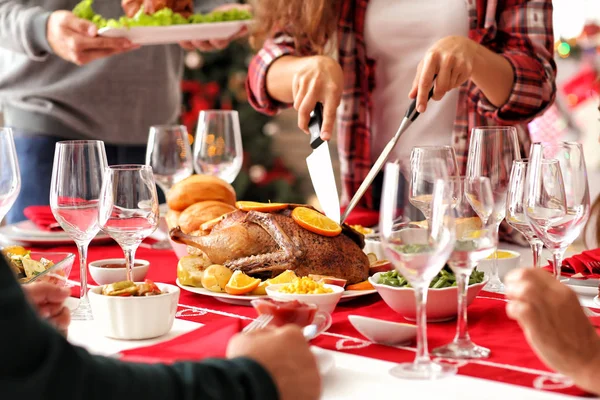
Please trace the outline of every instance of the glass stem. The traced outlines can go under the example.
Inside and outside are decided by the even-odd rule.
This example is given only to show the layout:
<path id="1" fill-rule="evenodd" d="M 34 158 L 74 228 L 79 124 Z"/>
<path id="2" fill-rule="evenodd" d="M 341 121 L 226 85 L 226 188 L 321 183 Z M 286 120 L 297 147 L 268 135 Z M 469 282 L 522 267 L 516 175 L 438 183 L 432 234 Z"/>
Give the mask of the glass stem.
<path id="1" fill-rule="evenodd" d="M 414 287 L 416 304 L 417 332 L 417 352 L 415 360 L 415 364 L 430 363 L 430 358 L 428 350 L 427 336 L 426 303 L 428 286 Z"/>
<path id="2" fill-rule="evenodd" d="M 137 246 L 124 246 L 122 247 L 124 252 L 126 263 L 126 280 L 134 282 L 133 281 L 133 268 L 135 260 L 135 254 Z"/>
<path id="3" fill-rule="evenodd" d="M 555 249 L 553 252 L 553 271 L 554 277 L 558 280 L 560 279 L 562 266 L 563 258 L 565 250 L 566 249 Z"/>
<path id="4" fill-rule="evenodd" d="M 467 304 L 467 292 L 468 282 L 470 273 L 460 272 L 456 274 L 456 279 L 458 291 L 458 315 L 457 330 L 454 342 L 458 343 L 463 342 L 470 342 L 470 337 L 468 331 Z"/>
<path id="5" fill-rule="evenodd" d="M 540 262 L 542 254 L 543 247 L 543 243 L 538 240 L 534 240 L 530 242 L 530 246 L 532 251 L 533 268 L 539 268 L 540 266 Z"/>
<path id="6" fill-rule="evenodd" d="M 77 246 L 79 255 L 80 267 L 80 304 L 87 305 L 89 301 L 88 299 L 87 280 L 87 255 L 88 251 L 89 241 L 81 243 L 77 242 Z"/>
<path id="7" fill-rule="evenodd" d="M 499 277 L 498 270 L 498 258 L 497 251 L 494 251 L 492 260 L 491 275 L 490 281 L 495 283 L 497 282 L 501 282 Z M 495 237 L 496 243 L 496 248 L 498 248 L 499 240 L 499 223 L 496 227 Z"/>

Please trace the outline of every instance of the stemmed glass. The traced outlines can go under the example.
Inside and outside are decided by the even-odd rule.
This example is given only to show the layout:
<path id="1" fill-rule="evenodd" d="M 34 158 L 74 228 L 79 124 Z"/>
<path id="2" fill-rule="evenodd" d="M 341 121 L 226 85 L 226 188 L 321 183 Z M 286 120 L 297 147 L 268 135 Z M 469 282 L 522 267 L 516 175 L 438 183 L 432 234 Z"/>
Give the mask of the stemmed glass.
<path id="1" fill-rule="evenodd" d="M 99 231 L 98 220 L 98 204 L 107 162 L 104 144 L 102 141 L 86 140 L 71 141 L 57 142 L 55 151 L 50 193 L 50 204 L 53 215 L 66 233 L 74 240 L 78 248 L 80 264 L 80 300 L 78 308 L 72 313 L 72 320 L 93 320 L 87 293 L 87 253 L 89 244 Z"/>
<path id="2" fill-rule="evenodd" d="M 435 170 L 439 163 L 444 164 L 445 170 L 448 171 L 448 176 L 458 176 L 458 168 L 454 149 L 450 146 L 424 146 L 422 147 L 414 147 L 411 152 L 410 161 L 411 175 L 411 179 L 409 185 L 409 202 L 415 207 L 421 211 L 427 220 L 430 220 L 431 208 L 432 191 L 434 187 L 434 183 L 437 178 Z M 454 203 L 457 200 L 453 199 Z"/>
<path id="3" fill-rule="evenodd" d="M 174 184 L 190 176 L 194 171 L 192 154 L 189 142 L 187 127 L 180 125 L 159 125 L 150 127 L 149 137 L 146 154 L 146 165 L 152 166 L 155 181 L 166 196 L 169 191 Z"/>
<path id="4" fill-rule="evenodd" d="M 102 187 L 99 208 L 99 220 L 100 228 L 120 245 L 124 252 L 126 261 L 126 279 L 132 282 L 135 253 L 142 241 L 155 231 L 158 225 L 158 201 L 155 182 L 153 176 L 152 168 L 145 165 L 118 165 L 107 168 Z"/>
<path id="5" fill-rule="evenodd" d="M 510 173 L 513 161 L 520 158 L 517 134 L 515 127 L 482 127 L 472 129 L 467 164 L 467 177 L 489 177 L 494 201 L 494 206 L 488 222 L 495 224 L 497 233 L 506 212 L 506 202 L 509 184 Z M 504 287 L 498 275 L 497 253 L 494 251 L 490 279 L 484 290 L 494 292 L 503 291 Z"/>
<path id="6" fill-rule="evenodd" d="M 15 202 L 19 194 L 21 186 L 21 180 L 20 173 L 12 130 L 9 128 L 0 128 L 0 222 L 1 222 Z"/>
<path id="7" fill-rule="evenodd" d="M 208 110 L 200 112 L 194 146 L 194 159 L 195 169 L 198 174 L 214 175 L 230 183 L 234 181 L 242 167 L 243 157 L 242 141 L 238 111 Z"/>
<path id="8" fill-rule="evenodd" d="M 539 267 L 543 248 L 543 243 L 536 235 L 526 217 L 525 212 L 526 206 L 525 202 L 527 170 L 530 161 L 527 158 L 522 160 L 514 160 L 512 168 L 509 183 L 509 189 L 507 198 L 506 217 L 507 223 L 524 235 L 531 247 L 533 259 L 533 265 L 535 268 Z"/>
<path id="9" fill-rule="evenodd" d="M 590 199 L 586 168 L 582 146 L 578 143 L 568 142 L 543 145 L 539 143 L 533 144 L 531 150 L 530 163 L 527 175 L 527 183 L 526 216 L 536 234 L 553 254 L 553 267 L 555 278 L 560 279 L 563 258 L 565 250 L 580 234 L 589 216 L 590 210 Z"/>
<path id="10" fill-rule="evenodd" d="M 434 355 L 445 358 L 469 359 L 480 358 L 487 358 L 490 353 L 489 349 L 474 344 L 470 338 L 467 325 L 467 294 L 469 279 L 477 263 L 490 255 L 496 250 L 497 242 L 497 233 L 496 226 L 488 220 L 484 223 L 474 208 L 472 203 L 478 204 L 479 209 L 492 209 L 494 202 L 490 183 L 488 178 L 484 177 L 468 178 L 449 178 L 449 183 L 455 187 L 450 190 L 458 194 L 458 202 L 453 208 L 452 213 L 455 219 L 456 229 L 456 241 L 448 263 L 455 275 L 458 289 L 458 318 L 456 335 L 452 342 L 433 351 Z"/>
<path id="11" fill-rule="evenodd" d="M 181 125 L 157 125 L 150 128 L 146 154 L 146 165 L 151 166 L 153 170 L 154 177 L 157 184 L 161 189 L 166 197 L 174 184 L 190 176 L 194 173 L 192 154 L 189 143 L 187 127 Z M 168 237 L 153 244 L 152 247 L 156 249 L 163 249 L 170 248 L 170 243 Z"/>
<path id="12" fill-rule="evenodd" d="M 408 222 L 399 224 L 393 222 L 403 213 L 404 197 L 402 191 L 403 178 L 398 163 L 387 163 L 385 170 L 380 217 L 380 235 L 386 256 L 394 266 L 409 282 L 414 289 L 417 311 L 417 354 L 413 363 L 399 364 L 390 371 L 393 376 L 411 379 L 433 379 L 455 374 L 458 370 L 453 366 L 434 362 L 430 359 L 427 344 L 426 309 L 427 291 L 431 280 L 440 272 L 452 251 L 454 244 L 454 220 L 451 215 L 450 192 L 447 187 L 447 169 L 444 163 L 438 162 L 434 170 L 438 177 L 433 184 L 432 197 L 430 205 L 430 218 L 426 227 Z"/>

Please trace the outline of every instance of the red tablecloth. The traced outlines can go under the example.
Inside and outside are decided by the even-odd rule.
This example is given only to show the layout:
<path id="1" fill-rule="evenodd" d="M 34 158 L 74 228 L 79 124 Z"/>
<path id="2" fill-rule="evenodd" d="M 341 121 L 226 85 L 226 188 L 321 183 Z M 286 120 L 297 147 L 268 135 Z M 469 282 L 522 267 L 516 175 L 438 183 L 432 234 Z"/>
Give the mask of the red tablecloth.
<path id="1" fill-rule="evenodd" d="M 477 361 L 462 362 L 458 365 L 460 374 L 538 389 L 553 391 L 584 397 L 585 393 L 563 381 L 557 382 L 552 379 L 557 375 L 550 372 L 531 350 L 517 324 L 506 317 L 504 296 L 483 292 L 469 308 L 469 324 L 471 337 L 476 343 L 491 349 L 492 353 L 489 359 Z M 402 317 L 393 311 L 375 294 L 339 305 L 333 315 L 333 324 L 327 333 L 314 340 L 314 344 L 323 348 L 394 362 L 412 361 L 414 357 L 414 347 L 392 347 L 379 345 L 369 342 L 356 331 L 346 317 L 351 314 L 362 315 L 399 322 L 406 322 Z M 225 304 L 211 297 L 199 295 L 182 290 L 177 317 L 205 324 L 220 322 L 233 318 L 256 318 L 256 312 L 250 307 Z M 135 258 L 151 261 L 148 278 L 156 281 L 175 284 L 177 259 L 171 250 L 153 250 L 139 247 Z M 456 321 L 428 324 L 429 349 L 448 343 L 454 337 Z M 90 261 L 106 258 L 122 257 L 122 252 L 119 246 L 90 246 L 88 257 Z M 69 278 L 79 281 L 78 259 Z M 75 252 L 73 247 L 59 247 L 51 250 Z M 89 282 L 93 282 L 89 276 Z"/>

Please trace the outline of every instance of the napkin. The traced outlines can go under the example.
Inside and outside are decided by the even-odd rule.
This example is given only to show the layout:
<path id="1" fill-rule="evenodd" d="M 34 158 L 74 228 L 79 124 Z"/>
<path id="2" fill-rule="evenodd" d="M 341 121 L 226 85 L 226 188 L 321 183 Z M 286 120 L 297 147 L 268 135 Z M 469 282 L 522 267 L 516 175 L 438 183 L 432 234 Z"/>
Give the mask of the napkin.
<path id="1" fill-rule="evenodd" d="M 600 279 L 600 248 L 596 249 L 584 251 L 580 254 L 564 259 L 562 267 L 561 274 L 568 277 L 574 276 L 575 278 L 586 279 Z M 549 261 L 550 265 L 543 268 L 551 271 L 553 267 L 552 261 Z"/>
<path id="2" fill-rule="evenodd" d="M 371 227 L 377 225 L 379 221 L 379 213 L 378 211 L 362 208 L 358 208 L 353 209 L 346 219 L 345 223 L 349 225 L 360 225 L 364 227 Z M 342 208 L 342 213 L 344 212 L 345 208 Z"/>
<path id="3" fill-rule="evenodd" d="M 50 206 L 29 206 L 23 210 L 25 217 L 32 221 L 40 230 L 51 231 L 57 231 L 62 230 L 61 226 L 57 222 L 51 210 Z"/>
<path id="4" fill-rule="evenodd" d="M 228 343 L 231 338 L 243 329 L 244 323 L 241 319 L 227 320 L 220 323 L 213 323 L 206 325 L 168 341 L 145 347 L 122 351 L 120 359 L 131 362 L 152 363 L 166 363 L 168 364 L 180 361 L 196 361 L 207 358 L 225 357 Z"/>

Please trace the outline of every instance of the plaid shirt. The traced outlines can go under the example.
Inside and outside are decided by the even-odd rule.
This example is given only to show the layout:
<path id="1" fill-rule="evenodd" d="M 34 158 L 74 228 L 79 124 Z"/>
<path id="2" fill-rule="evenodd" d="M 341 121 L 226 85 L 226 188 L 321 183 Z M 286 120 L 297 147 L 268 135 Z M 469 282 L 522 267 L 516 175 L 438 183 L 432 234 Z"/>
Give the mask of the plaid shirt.
<path id="1" fill-rule="evenodd" d="M 469 19 L 469 37 L 495 52 L 500 53 L 510 62 L 514 71 L 514 84 L 507 103 L 500 107 L 495 107 L 471 81 L 467 82 L 461 87 L 454 126 L 452 142 L 455 149 L 461 174 L 465 173 L 471 129 L 477 126 L 516 125 L 522 154 L 527 155 L 531 141 L 525 124 L 544 111 L 554 101 L 556 67 L 553 58 L 552 0 L 466 0 Z M 375 62 L 367 57 L 364 36 L 364 26 L 368 0 L 343 0 L 338 28 L 338 59 L 344 73 L 345 81 L 340 109 L 338 111 L 338 149 L 340 156 L 343 186 L 342 201 L 345 205 L 356 191 L 372 167 L 371 150 L 370 111 L 372 107 L 371 95 L 375 86 L 374 72 Z M 293 39 L 281 32 L 266 42 L 250 63 L 247 84 L 250 102 L 257 110 L 270 115 L 276 114 L 280 109 L 291 106 L 273 100 L 266 91 L 266 73 L 270 65 L 278 58 L 284 55 L 311 55 L 310 49 L 295 49 Z M 373 194 L 367 191 L 361 201 L 361 206 L 374 209 Z"/>

